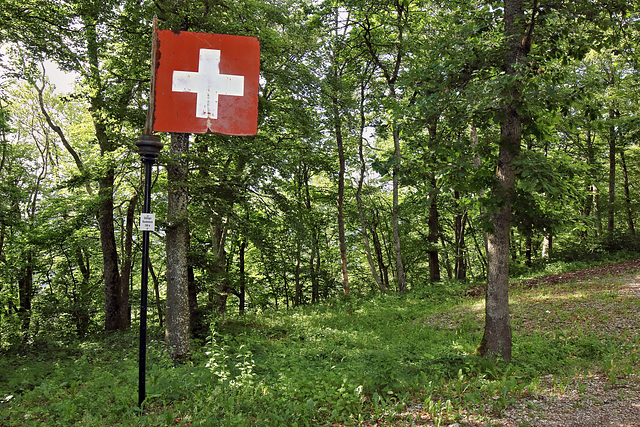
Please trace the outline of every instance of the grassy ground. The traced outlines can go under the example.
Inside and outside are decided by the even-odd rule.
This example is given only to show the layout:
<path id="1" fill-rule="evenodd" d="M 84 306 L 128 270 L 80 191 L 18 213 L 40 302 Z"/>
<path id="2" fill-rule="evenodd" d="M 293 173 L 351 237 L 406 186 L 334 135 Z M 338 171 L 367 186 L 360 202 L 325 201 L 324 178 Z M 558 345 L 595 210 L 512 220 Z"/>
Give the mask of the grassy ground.
<path id="1" fill-rule="evenodd" d="M 83 341 L 49 338 L 28 347 L 4 350 L 0 362 L 0 425 L 182 425 L 235 426 L 392 425 L 444 425 L 455 422 L 487 426 L 510 407 L 539 392 L 544 378 L 561 385 L 580 375 L 602 374 L 611 386 L 636 379 L 639 373 L 640 327 L 639 263 L 602 267 L 582 276 L 566 274 L 515 283 L 511 292 L 514 351 L 512 363 L 486 361 L 473 355 L 482 333 L 484 307 L 481 293 L 452 282 L 426 286 L 403 296 L 393 294 L 364 299 L 347 299 L 312 307 L 225 319 L 216 325 L 207 343 L 196 343 L 192 361 L 183 366 L 173 366 L 164 349 L 160 331 L 151 331 L 148 352 L 147 399 L 143 412 L 137 410 L 137 333 L 105 334 Z"/>

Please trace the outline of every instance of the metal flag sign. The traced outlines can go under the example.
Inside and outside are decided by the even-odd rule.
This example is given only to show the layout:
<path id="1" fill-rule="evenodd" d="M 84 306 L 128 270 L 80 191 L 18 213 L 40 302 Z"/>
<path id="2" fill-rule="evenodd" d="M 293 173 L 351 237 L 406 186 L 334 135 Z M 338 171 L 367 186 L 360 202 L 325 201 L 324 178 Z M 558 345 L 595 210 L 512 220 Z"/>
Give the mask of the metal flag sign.
<path id="1" fill-rule="evenodd" d="M 239 36 L 161 30 L 157 32 L 157 50 L 155 54 L 155 84 L 153 114 L 153 131 L 189 133 L 213 133 L 229 135 L 249 136 L 257 134 L 257 122 L 260 56 L 260 47 L 258 38 Z"/>

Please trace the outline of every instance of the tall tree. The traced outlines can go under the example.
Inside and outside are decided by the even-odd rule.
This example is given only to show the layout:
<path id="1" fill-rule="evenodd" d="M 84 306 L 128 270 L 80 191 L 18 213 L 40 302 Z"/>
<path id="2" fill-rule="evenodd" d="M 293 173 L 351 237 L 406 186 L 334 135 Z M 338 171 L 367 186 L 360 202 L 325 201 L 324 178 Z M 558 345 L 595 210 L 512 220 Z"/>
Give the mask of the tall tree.
<path id="1" fill-rule="evenodd" d="M 366 95 L 370 84 L 371 76 L 370 72 L 371 62 L 367 62 L 365 67 L 363 67 L 363 78 L 361 78 L 360 83 L 358 102 L 359 123 L 358 128 L 358 154 L 360 165 L 360 171 L 356 193 L 355 197 L 357 206 L 364 248 L 367 260 L 374 282 L 379 290 L 384 293 L 388 291 L 374 262 L 369 240 L 369 233 L 362 199 L 362 195 L 367 165 L 364 154 L 366 119 Z"/>
<path id="2" fill-rule="evenodd" d="M 487 254 L 488 262 L 485 325 L 484 334 L 477 352 L 482 355 L 502 358 L 507 361 L 511 359 L 512 337 L 508 298 L 509 280 L 509 247 L 512 204 L 515 193 L 515 178 L 514 161 L 520 150 L 522 131 L 522 118 L 519 112 L 521 93 L 518 82 L 521 78 L 519 66 L 531 48 L 531 39 L 535 25 L 535 16 L 537 9 L 533 10 L 527 22 L 523 0 L 504 0 L 504 30 L 506 49 L 503 69 L 507 76 L 513 77 L 513 83 L 506 88 L 503 103 L 500 107 L 500 135 L 496 186 L 493 191 L 500 204 L 497 211 L 491 215 L 491 230 L 487 235 Z"/>
<path id="3" fill-rule="evenodd" d="M 113 117 L 109 108 L 118 109 L 128 104 L 133 94 L 128 84 L 122 87 L 122 92 L 116 95 L 115 105 L 109 106 L 107 91 L 111 83 L 105 77 L 104 58 L 108 56 L 108 44 L 113 34 L 103 32 L 103 26 L 118 6 L 114 4 L 95 1 L 78 4 L 78 12 L 82 28 L 84 44 L 83 48 L 86 53 L 86 63 L 81 69 L 88 88 L 89 107 L 93 120 L 96 138 L 99 144 L 101 156 L 105 159 L 106 166 L 99 178 L 99 205 L 97 214 L 102 248 L 105 295 L 105 329 L 110 330 L 126 329 L 130 324 L 130 318 L 127 283 L 123 283 L 120 270 L 114 224 L 114 188 L 116 176 L 116 164 L 112 156 L 118 145 L 115 126 L 112 121 Z"/>
<path id="4" fill-rule="evenodd" d="M 400 234 L 399 209 L 400 168 L 402 161 L 401 136 L 401 95 L 398 91 L 398 80 L 402 70 L 402 66 L 407 48 L 404 38 L 409 22 L 411 3 L 398 0 L 392 0 L 379 9 L 375 4 L 365 3 L 360 10 L 358 25 L 369 56 L 381 72 L 388 91 L 390 114 L 389 118 L 393 143 L 392 186 L 392 225 L 398 290 L 404 293 L 407 289 L 406 274 L 403 261 Z M 383 29 L 389 32 L 383 34 Z"/>
<path id="5" fill-rule="evenodd" d="M 105 330 L 125 329 L 130 324 L 127 284 L 122 283 L 114 223 L 114 195 L 117 169 L 114 154 L 122 142 L 122 134 L 127 128 L 126 124 L 136 120 L 135 114 L 131 115 L 129 109 L 140 89 L 139 67 L 145 61 L 130 54 L 137 49 L 131 45 L 142 41 L 145 37 L 129 37 L 136 32 L 129 25 L 139 25 L 139 12 L 131 19 L 127 2 L 111 1 L 75 0 L 69 3 L 37 0 L 28 4 L 10 1 L 6 3 L 8 13 L 1 16 L 3 30 L 10 29 L 4 35 L 24 48 L 35 59 L 50 58 L 66 71 L 73 71 L 79 74 L 85 90 L 81 95 L 86 97 L 93 120 L 95 138 L 103 161 L 97 174 L 99 202 L 96 209 L 103 257 L 103 278 L 105 301 Z M 131 47 L 117 57 L 113 55 L 115 48 L 125 45 Z M 115 71 L 108 74 L 106 70 Z"/>
<path id="6" fill-rule="evenodd" d="M 340 260 L 343 292 L 346 296 L 350 293 L 348 273 L 347 253 L 344 214 L 346 160 L 345 155 L 345 139 L 343 135 L 344 120 L 343 115 L 345 101 L 344 82 L 344 75 L 345 69 L 348 64 L 344 51 L 347 47 L 345 40 L 351 25 L 349 14 L 345 9 L 334 5 L 332 12 L 331 47 L 329 52 L 330 58 L 328 91 L 331 104 L 331 118 L 333 130 L 335 137 L 338 155 L 337 223 L 338 227 L 338 240 L 340 252 Z"/>

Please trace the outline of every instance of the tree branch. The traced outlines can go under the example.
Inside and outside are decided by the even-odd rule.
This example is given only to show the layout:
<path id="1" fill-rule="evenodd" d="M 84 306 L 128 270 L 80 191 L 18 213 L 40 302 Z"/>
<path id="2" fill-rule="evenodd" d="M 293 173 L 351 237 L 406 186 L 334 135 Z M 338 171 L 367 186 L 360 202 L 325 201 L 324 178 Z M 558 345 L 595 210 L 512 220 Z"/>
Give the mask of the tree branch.
<path id="1" fill-rule="evenodd" d="M 38 101 L 41 112 L 50 128 L 59 136 L 64 146 L 73 158 L 81 174 L 85 173 L 84 165 L 78 154 L 68 141 L 64 133 L 60 127 L 54 123 L 50 115 L 45 106 L 43 93 L 46 85 L 44 77 L 44 65 L 43 68 L 43 82 L 41 87 L 32 79 L 28 79 L 37 92 L 38 96 Z M 87 184 L 86 187 L 88 194 L 91 195 L 92 191 L 91 187 Z"/>

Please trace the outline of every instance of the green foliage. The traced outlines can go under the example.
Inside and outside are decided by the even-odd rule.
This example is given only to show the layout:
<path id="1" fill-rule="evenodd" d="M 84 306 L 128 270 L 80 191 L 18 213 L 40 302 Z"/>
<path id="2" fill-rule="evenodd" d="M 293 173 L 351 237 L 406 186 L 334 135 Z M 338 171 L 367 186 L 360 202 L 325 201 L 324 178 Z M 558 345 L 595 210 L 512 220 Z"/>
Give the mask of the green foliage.
<path id="1" fill-rule="evenodd" d="M 634 342 L 620 336 L 601 337 L 590 332 L 556 329 L 527 330 L 515 336 L 513 362 L 497 362 L 472 355 L 480 335 L 480 300 L 463 297 L 465 287 L 456 282 L 417 289 L 405 295 L 384 295 L 363 299 L 353 297 L 331 300 L 330 304 L 227 318 L 218 322 L 201 348 L 196 347 L 191 362 L 174 366 L 162 342 L 156 339 L 162 331 L 150 330 L 147 361 L 147 396 L 142 413 L 135 407 L 137 383 L 136 333 L 105 334 L 91 339 L 39 343 L 5 351 L 0 363 L 0 419 L 3 424 L 96 425 L 157 425 L 270 426 L 293 425 L 304 426 L 385 422 L 393 424 L 403 422 L 403 408 L 421 401 L 425 412 L 435 420 L 454 422 L 464 412 L 485 406 L 487 413 L 499 413 L 524 396 L 537 393 L 540 376 L 555 376 L 559 386 L 577 372 L 605 369 L 613 382 L 633 371 Z M 530 318 L 538 303 L 538 291 L 515 293 L 514 316 Z M 582 311 L 565 311 L 562 318 L 590 316 L 587 308 Z M 618 294 L 602 293 L 596 301 L 616 303 Z M 624 301 L 629 314 L 638 309 L 636 300 Z"/>
<path id="2" fill-rule="evenodd" d="M 586 239 L 580 241 L 570 240 L 563 241 L 558 247 L 553 259 L 562 262 L 570 263 L 574 262 L 586 264 L 613 262 L 620 260 L 630 259 L 636 256 L 640 251 L 640 243 L 639 236 L 625 232 L 616 232 L 612 234 L 607 234 Z"/>
<path id="3" fill-rule="evenodd" d="M 463 258 L 472 280 L 483 280 L 486 264 L 483 230 L 502 201 L 494 191 L 502 105 L 514 102 L 523 122 L 522 152 L 514 163 L 518 176 L 512 222 L 512 276 L 561 272 L 638 253 L 640 244 L 625 215 L 637 223 L 639 165 L 637 107 L 637 1 L 549 3 L 535 12 L 531 51 L 514 76 L 504 71 L 503 9 L 480 2 L 308 2 L 304 1 L 172 2 L 8 0 L 0 12 L 0 36 L 16 45 L 10 76 L 44 84 L 35 65 L 45 58 L 79 74 L 77 91 L 64 98 L 44 89 L 43 103 L 70 143 L 68 148 L 44 119 L 35 93 L 16 81 L 3 81 L 0 111 L 0 350 L 6 353 L 0 372 L 2 423 L 15 424 L 284 425 L 398 423 L 402 407 L 419 400 L 438 423 L 456 419 L 458 409 L 490 398 L 497 412 L 528 390 L 538 374 L 561 374 L 578 366 L 603 365 L 615 379 L 633 367 L 631 357 L 617 357 L 614 342 L 544 332 L 516 337 L 514 364 L 492 363 L 473 355 L 480 334 L 477 301 L 460 303 L 471 284 L 448 279 L 428 285 L 430 254 L 437 250 L 443 273 L 452 278 L 453 262 Z M 160 341 L 151 341 L 148 396 L 143 415 L 131 408 L 135 393 L 134 335 L 101 336 L 97 331 L 104 318 L 103 268 L 96 216 L 98 179 L 108 171 L 114 172 L 114 241 L 122 267 L 138 267 L 139 235 L 127 215 L 130 200 L 134 219 L 140 209 L 138 159 L 132 146 L 147 109 L 150 21 L 156 13 L 163 28 L 258 36 L 262 46 L 259 134 L 249 139 L 210 135 L 196 137 L 189 157 L 191 264 L 201 310 L 214 326 L 190 363 L 173 367 Z M 394 288 L 390 177 L 395 170 L 399 176 L 399 230 L 410 295 L 378 295 L 364 251 L 363 233 L 368 233 L 375 266 Z M 337 169 L 334 118 L 342 119 L 346 159 L 345 224 L 351 298 L 335 298 L 341 291 L 336 217 Z M 167 157 L 160 157 L 153 203 L 159 225 L 151 253 L 161 303 L 164 298 L 164 247 Z M 608 146 L 613 137 L 629 161 L 627 180 L 608 181 Z M 363 166 L 363 223 L 354 204 L 358 167 Z M 137 319 L 138 275 L 129 275 L 133 318 Z M 555 238 L 550 258 L 541 256 L 542 236 Z M 235 317 L 237 303 L 244 288 L 246 317 Z M 601 231 L 608 212 L 614 214 L 613 231 Z M 525 259 L 522 241 L 531 241 L 532 260 Z M 437 208 L 439 224 L 429 225 L 431 205 Z M 219 300 L 229 314 L 219 318 L 213 308 Z M 399 155 L 390 147 L 396 135 Z M 522 95 L 510 100 L 513 87 Z"/>

